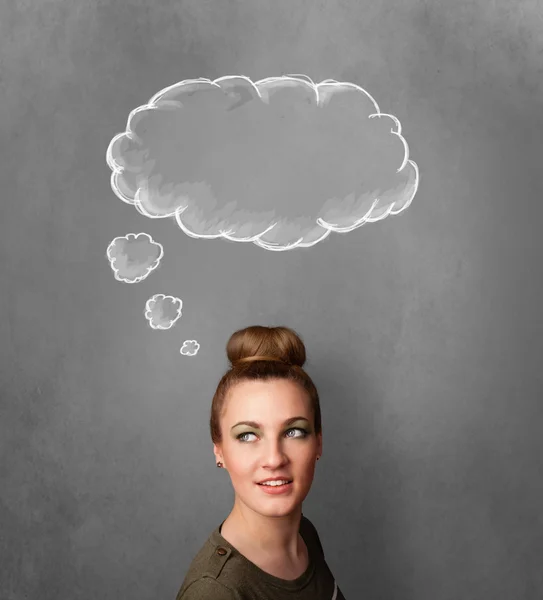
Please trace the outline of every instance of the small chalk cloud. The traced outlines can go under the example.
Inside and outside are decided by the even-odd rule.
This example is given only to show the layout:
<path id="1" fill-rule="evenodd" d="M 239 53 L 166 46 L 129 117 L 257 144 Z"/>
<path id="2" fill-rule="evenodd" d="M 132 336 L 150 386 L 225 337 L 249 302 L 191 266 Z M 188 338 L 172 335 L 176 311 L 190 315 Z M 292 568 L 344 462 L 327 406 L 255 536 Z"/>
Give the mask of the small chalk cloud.
<path id="1" fill-rule="evenodd" d="M 199 352 L 200 344 L 195 340 L 185 340 L 180 350 L 180 354 L 184 356 L 194 356 Z"/>
<path id="2" fill-rule="evenodd" d="M 130 233 L 125 236 L 114 238 L 108 246 L 106 254 L 114 274 L 116 280 L 127 283 L 136 283 L 145 279 L 154 270 L 158 267 L 164 254 L 163 246 L 159 243 L 154 241 L 150 235 L 142 232 L 143 233 Z"/>
<path id="3" fill-rule="evenodd" d="M 112 138 L 107 150 L 107 163 L 111 170 L 111 187 L 116 195 L 148 218 L 174 218 L 182 231 L 190 237 L 207 239 L 222 238 L 232 241 L 253 243 L 267 250 L 282 251 L 315 245 L 333 232 L 345 233 L 403 211 L 410 205 L 418 189 L 419 171 L 416 163 L 409 159 L 409 149 L 399 121 L 395 116 L 381 112 L 376 102 L 368 92 L 356 84 L 328 79 L 317 84 L 305 75 L 288 75 L 253 81 L 244 76 L 226 76 L 213 81 L 203 78 L 182 81 L 160 91 L 146 104 L 129 113 L 126 130 Z"/>
<path id="4" fill-rule="evenodd" d="M 172 328 L 182 315 L 182 308 L 183 304 L 181 299 L 173 296 L 167 296 L 163 294 L 156 294 L 146 301 L 144 314 L 152 329 L 166 330 Z"/>

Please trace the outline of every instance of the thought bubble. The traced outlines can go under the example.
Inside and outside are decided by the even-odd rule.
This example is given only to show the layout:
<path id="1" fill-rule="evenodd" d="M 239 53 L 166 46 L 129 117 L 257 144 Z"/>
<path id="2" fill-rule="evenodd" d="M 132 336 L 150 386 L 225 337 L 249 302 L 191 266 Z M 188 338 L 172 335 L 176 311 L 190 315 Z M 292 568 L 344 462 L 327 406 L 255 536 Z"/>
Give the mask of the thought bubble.
<path id="1" fill-rule="evenodd" d="M 154 241 L 150 235 L 146 233 L 130 233 L 125 236 L 114 238 L 107 248 L 106 254 L 116 279 L 119 281 L 127 283 L 136 283 L 142 281 L 154 270 L 158 267 L 164 254 L 163 247 L 160 243 Z"/>
<path id="2" fill-rule="evenodd" d="M 197 354 L 200 347 L 199 343 L 195 340 L 185 340 L 180 350 L 180 354 L 187 356 L 194 356 Z"/>
<path id="3" fill-rule="evenodd" d="M 156 294 L 146 301 L 144 314 L 152 329 L 166 330 L 171 328 L 182 315 L 182 306 L 183 304 L 181 299 L 173 296 L 167 296 L 163 294 Z"/>
<path id="4" fill-rule="evenodd" d="M 316 84 L 303 74 L 262 79 L 254 83 L 245 76 L 226 76 L 213 81 L 203 78 L 182 81 L 160 91 L 146 104 L 129 113 L 126 130 L 112 138 L 107 151 L 107 161 L 111 171 L 111 186 L 116 195 L 148 218 L 174 218 L 183 232 L 190 237 L 253 243 L 268 250 L 280 251 L 313 246 L 333 232 L 349 232 L 367 223 L 400 213 L 410 205 L 418 188 L 419 172 L 416 163 L 409 159 L 409 150 L 397 117 L 382 112 L 370 94 L 356 84 L 328 79 Z"/>

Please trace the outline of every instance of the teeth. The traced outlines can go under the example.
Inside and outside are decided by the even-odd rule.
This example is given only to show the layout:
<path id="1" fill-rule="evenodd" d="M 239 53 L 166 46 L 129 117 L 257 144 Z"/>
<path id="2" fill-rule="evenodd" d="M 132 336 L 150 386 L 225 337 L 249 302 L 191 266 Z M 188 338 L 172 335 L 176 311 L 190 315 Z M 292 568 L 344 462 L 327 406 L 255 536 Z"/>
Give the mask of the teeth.
<path id="1" fill-rule="evenodd" d="M 279 480 L 277 481 L 272 481 L 263 483 L 260 485 L 266 485 L 275 486 L 282 485 L 288 483 L 288 480 Z"/>

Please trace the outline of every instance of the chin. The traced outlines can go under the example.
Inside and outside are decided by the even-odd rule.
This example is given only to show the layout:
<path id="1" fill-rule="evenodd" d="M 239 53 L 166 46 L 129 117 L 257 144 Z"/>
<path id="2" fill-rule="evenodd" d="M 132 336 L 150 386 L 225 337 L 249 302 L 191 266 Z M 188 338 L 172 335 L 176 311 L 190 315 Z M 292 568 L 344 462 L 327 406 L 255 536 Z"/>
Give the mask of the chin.
<path id="1" fill-rule="evenodd" d="M 268 507 L 259 505 L 255 511 L 264 516 L 272 518 L 278 518 L 287 517 L 294 514 L 297 514 L 301 508 L 301 503 L 293 503 L 292 505 L 286 506 L 287 505 L 279 506 L 268 506 Z"/>

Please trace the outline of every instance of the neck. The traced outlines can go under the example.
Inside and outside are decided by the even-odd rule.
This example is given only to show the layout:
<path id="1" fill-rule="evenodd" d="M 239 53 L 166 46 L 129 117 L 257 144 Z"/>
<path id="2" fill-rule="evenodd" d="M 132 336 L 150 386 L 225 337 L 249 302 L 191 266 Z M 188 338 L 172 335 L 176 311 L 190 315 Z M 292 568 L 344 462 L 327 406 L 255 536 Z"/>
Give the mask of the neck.
<path id="1" fill-rule="evenodd" d="M 303 553 L 303 542 L 299 533 L 302 512 L 301 508 L 290 514 L 278 517 L 268 516 L 257 513 L 248 508 L 235 503 L 234 508 L 223 524 L 223 529 L 234 533 L 237 543 L 245 548 L 249 547 L 255 552 L 267 557 L 281 557 L 295 563 Z"/>

